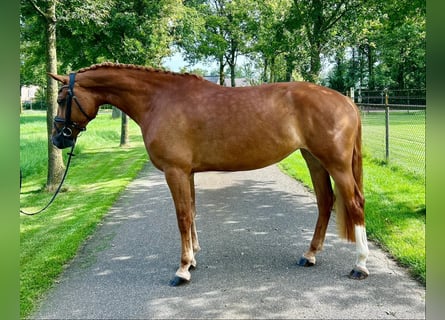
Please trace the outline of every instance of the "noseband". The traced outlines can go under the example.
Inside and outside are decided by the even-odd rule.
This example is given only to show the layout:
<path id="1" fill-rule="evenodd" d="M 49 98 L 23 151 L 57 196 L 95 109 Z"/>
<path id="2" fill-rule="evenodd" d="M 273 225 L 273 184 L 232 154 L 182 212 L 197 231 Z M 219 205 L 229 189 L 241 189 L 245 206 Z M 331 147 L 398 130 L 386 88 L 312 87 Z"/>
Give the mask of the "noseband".
<path id="1" fill-rule="evenodd" d="M 62 86 L 60 90 L 65 89 L 63 88 L 68 88 L 68 94 L 67 98 L 66 105 L 65 119 L 56 116 L 54 119 L 54 126 L 58 134 L 62 134 L 64 137 L 69 138 L 73 135 L 73 129 L 76 129 L 80 131 L 84 131 L 87 129 L 79 125 L 78 123 L 71 121 L 72 101 L 74 100 L 78 108 L 85 117 L 90 121 L 94 119 L 88 115 L 83 109 L 80 103 L 77 98 L 74 94 L 74 86 L 76 73 L 70 73 L 69 78 L 69 84 Z M 55 124 L 64 124 L 61 130 Z"/>

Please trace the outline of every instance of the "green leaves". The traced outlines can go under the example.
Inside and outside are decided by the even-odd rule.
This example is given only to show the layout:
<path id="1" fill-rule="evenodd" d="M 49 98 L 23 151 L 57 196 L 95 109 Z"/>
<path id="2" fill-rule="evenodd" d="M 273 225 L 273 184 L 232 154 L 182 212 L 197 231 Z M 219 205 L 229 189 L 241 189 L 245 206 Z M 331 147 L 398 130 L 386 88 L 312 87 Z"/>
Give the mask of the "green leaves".
<path id="1" fill-rule="evenodd" d="M 125 1 L 109 0 L 71 0 L 57 3 L 57 46 L 61 73 L 106 60 L 155 66 L 159 66 L 163 58 L 170 55 L 173 44 L 182 49 L 187 60 L 192 63 L 208 60 L 218 62 L 223 76 L 228 65 L 233 75 L 240 55 L 247 56 L 263 81 L 273 82 L 302 79 L 312 81 L 321 81 L 323 67 L 327 64 L 340 68 L 335 79 L 338 88 L 353 86 L 381 87 L 385 86 L 400 87 L 425 86 L 425 45 L 426 41 L 425 12 L 425 1 L 341 0 L 187 0 L 129 0 Z M 21 37 L 22 83 L 42 83 L 45 75 L 39 77 L 44 69 L 44 25 L 41 17 L 29 1 L 22 0 L 21 19 Z M 49 1 L 33 0 L 44 12 Z"/>
<path id="2" fill-rule="evenodd" d="M 252 43 L 254 38 L 255 24 L 255 16 L 254 7 L 255 1 L 251 0 L 211 0 L 209 1 L 186 1 L 184 11 L 180 25 L 181 27 L 177 29 L 177 43 L 186 53 L 186 58 L 191 62 L 208 59 L 218 61 L 220 65 L 222 71 L 226 65 L 230 66 L 233 75 L 238 55 L 249 53 L 253 46 Z"/>
<path id="3" fill-rule="evenodd" d="M 425 30 L 425 10 L 424 1 L 385 1 L 375 0 L 370 3 L 370 8 L 364 13 L 358 16 L 353 33 L 346 45 L 353 49 L 354 55 L 337 60 L 338 62 L 329 78 L 328 86 L 333 84 L 332 80 L 335 80 L 342 85 L 333 87 L 342 90 L 346 85 L 355 87 L 382 88 L 388 87 L 401 89 L 412 88 L 424 88 L 426 80 L 425 56 L 426 52 Z M 342 79 L 338 78 L 334 79 L 334 75 L 342 68 L 350 70 Z"/>
<path id="4" fill-rule="evenodd" d="M 106 0 L 71 0 L 57 3 L 56 9 L 57 31 L 57 44 L 58 58 L 60 62 L 60 72 L 67 72 L 102 61 L 108 60 L 147 65 L 159 65 L 162 58 L 170 55 L 170 47 L 173 41 L 173 32 L 177 25 L 177 21 L 181 15 L 182 1 L 178 0 L 140 0 L 128 1 Z M 30 70 L 43 70 L 45 56 L 43 42 L 45 28 L 42 20 L 30 2 L 22 0 L 21 29 L 22 62 L 24 66 L 22 70 L 23 82 L 39 83 L 42 81 Z M 45 10 L 48 1 L 36 0 L 35 4 Z"/>

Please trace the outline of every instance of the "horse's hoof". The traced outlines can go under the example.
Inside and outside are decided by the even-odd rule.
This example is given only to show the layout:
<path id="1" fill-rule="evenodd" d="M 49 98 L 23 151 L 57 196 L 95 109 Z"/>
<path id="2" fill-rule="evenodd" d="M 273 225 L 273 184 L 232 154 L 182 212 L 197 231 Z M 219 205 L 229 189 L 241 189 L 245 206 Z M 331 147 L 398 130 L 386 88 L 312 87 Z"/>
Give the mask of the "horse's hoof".
<path id="1" fill-rule="evenodd" d="M 169 285 L 173 287 L 180 286 L 186 284 L 188 284 L 190 281 L 183 278 L 181 278 L 177 276 L 175 276 L 169 283 Z"/>
<path id="2" fill-rule="evenodd" d="M 303 257 L 305 256 L 301 257 L 297 264 L 300 266 L 306 267 L 310 267 L 315 265 L 315 263 L 310 261 L 305 257 Z"/>
<path id="3" fill-rule="evenodd" d="M 358 280 L 362 280 L 367 278 L 368 276 L 368 274 L 360 270 L 357 270 L 353 269 L 350 273 L 348 277 L 351 279 Z"/>

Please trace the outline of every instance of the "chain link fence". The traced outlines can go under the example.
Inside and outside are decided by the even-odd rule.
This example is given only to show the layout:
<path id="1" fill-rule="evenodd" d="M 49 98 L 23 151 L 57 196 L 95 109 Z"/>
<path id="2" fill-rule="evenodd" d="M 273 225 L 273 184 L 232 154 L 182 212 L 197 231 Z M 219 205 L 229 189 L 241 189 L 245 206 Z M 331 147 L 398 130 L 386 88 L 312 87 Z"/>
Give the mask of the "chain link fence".
<path id="1" fill-rule="evenodd" d="M 402 168 L 407 171 L 423 177 L 425 176 L 425 127 L 426 105 L 426 94 L 425 90 L 419 90 L 382 90 L 378 91 L 364 90 L 359 90 L 351 94 L 351 97 L 359 107 L 362 115 L 363 139 L 363 151 L 374 158 Z"/>

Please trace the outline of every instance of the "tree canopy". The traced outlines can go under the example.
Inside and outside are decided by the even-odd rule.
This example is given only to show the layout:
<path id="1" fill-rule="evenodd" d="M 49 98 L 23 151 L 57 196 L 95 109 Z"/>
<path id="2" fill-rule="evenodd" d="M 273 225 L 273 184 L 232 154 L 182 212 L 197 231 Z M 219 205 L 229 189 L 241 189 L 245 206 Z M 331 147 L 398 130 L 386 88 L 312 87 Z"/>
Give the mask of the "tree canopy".
<path id="1" fill-rule="evenodd" d="M 217 62 L 221 81 L 228 74 L 234 82 L 235 76 L 244 70 L 258 82 L 303 80 L 322 83 L 343 92 L 351 87 L 385 88 L 425 88 L 426 0 L 184 0 L 129 0 L 125 1 L 109 0 L 68 0 L 58 3 L 56 8 L 58 65 L 60 73 L 107 60 L 161 67 L 162 59 L 172 54 L 172 48 L 180 48 L 188 62 L 210 61 Z M 32 8 L 30 0 L 21 0 L 21 83 L 44 85 L 46 77 L 42 22 Z M 248 59 L 249 68 L 240 66 L 238 62 L 241 55 Z M 35 0 L 44 9 L 49 1 Z"/>
<path id="2" fill-rule="evenodd" d="M 105 61 L 114 61 L 146 65 L 160 65 L 162 58 L 170 56 L 170 45 L 173 40 L 172 30 L 175 26 L 181 6 L 181 0 L 140 0 L 128 1 L 106 0 L 69 0 L 57 3 L 56 9 L 57 29 L 57 47 L 60 73 Z M 39 71 L 44 63 L 45 42 L 43 41 L 42 24 L 29 0 L 21 0 L 21 54 L 22 66 L 21 73 L 22 83 L 34 82 L 41 83 L 37 75 L 46 79 L 46 75 Z M 34 0 L 41 8 L 45 8 L 48 1 Z"/>
<path id="3" fill-rule="evenodd" d="M 373 89 L 380 88 L 406 89 L 415 88 L 425 89 L 426 83 L 426 8 L 424 0 L 413 1 L 403 0 L 401 1 L 375 1 L 375 5 L 368 10 L 368 14 L 361 16 L 354 37 L 348 46 L 339 49 L 333 56 L 335 66 L 327 80 L 327 84 L 340 91 L 348 87 L 357 87 Z"/>

